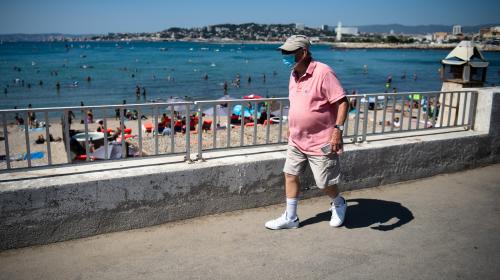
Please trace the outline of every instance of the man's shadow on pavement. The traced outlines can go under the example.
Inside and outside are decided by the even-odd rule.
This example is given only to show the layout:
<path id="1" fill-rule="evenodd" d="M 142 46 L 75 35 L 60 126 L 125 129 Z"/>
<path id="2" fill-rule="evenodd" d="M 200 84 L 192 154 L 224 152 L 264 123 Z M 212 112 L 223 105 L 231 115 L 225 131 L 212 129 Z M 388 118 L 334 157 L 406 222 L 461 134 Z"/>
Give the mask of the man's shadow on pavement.
<path id="1" fill-rule="evenodd" d="M 349 229 L 370 227 L 375 230 L 386 231 L 392 230 L 405 224 L 414 219 L 412 212 L 407 208 L 396 202 L 373 199 L 351 199 L 347 200 L 348 206 L 345 220 L 343 226 Z M 314 216 L 299 223 L 301 227 L 321 222 L 326 222 L 330 220 L 331 215 L 331 211 L 325 211 Z M 392 220 L 397 219 L 396 222 Z"/>

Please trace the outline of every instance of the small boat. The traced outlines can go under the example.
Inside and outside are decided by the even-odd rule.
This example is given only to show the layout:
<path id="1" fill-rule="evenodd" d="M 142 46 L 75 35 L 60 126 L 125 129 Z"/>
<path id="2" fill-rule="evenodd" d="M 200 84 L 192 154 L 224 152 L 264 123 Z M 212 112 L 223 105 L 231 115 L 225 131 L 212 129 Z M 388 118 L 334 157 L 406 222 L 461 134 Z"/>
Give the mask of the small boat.
<path id="1" fill-rule="evenodd" d="M 167 51 L 167 48 L 161 47 L 163 48 L 159 48 L 160 51 Z"/>

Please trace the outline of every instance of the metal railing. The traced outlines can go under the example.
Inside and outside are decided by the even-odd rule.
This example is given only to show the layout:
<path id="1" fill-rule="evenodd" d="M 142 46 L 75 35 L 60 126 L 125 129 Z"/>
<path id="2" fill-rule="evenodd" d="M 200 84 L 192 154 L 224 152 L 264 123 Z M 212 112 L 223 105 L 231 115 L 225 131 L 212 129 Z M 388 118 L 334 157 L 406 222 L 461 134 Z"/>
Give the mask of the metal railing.
<path id="1" fill-rule="evenodd" d="M 134 157 L 155 156 L 169 154 L 184 154 L 185 161 L 192 162 L 191 153 L 196 152 L 196 160 L 203 160 L 203 152 L 238 147 L 286 143 L 287 120 L 289 103 L 288 98 L 265 98 L 263 99 L 243 99 L 164 103 L 130 104 L 102 106 L 90 106 L 47 108 L 36 108 L 9 110 L 0 110 L 3 127 L 4 145 L 0 145 L 0 171 L 23 168 L 58 165 L 101 160 L 105 161 Z M 366 142 L 373 136 L 427 130 L 437 133 L 439 129 L 459 127 L 466 129 L 473 129 L 477 98 L 477 91 L 458 91 L 452 92 L 394 93 L 355 95 L 348 95 L 350 111 L 346 120 L 343 137 L 346 143 Z M 61 144 L 53 143 L 60 137 L 52 137 L 53 133 L 62 137 Z M 196 133 L 196 146 L 191 143 L 191 135 Z M 81 123 L 73 123 L 77 116 L 81 119 Z M 11 119 L 16 119 L 17 125 L 9 123 Z M 103 120 L 97 125 L 94 119 Z M 100 127 L 101 133 L 93 132 Z M 235 109 L 239 106 L 239 112 Z"/>
<path id="2" fill-rule="evenodd" d="M 352 143 L 366 142 L 369 137 L 378 135 L 425 130 L 431 131 L 446 128 L 462 127 L 466 129 L 473 129 L 477 98 L 477 91 L 451 91 L 449 92 L 395 93 L 352 95 L 348 96 L 352 109 L 345 123 L 346 128 L 343 135 L 345 140 Z M 353 128 L 351 122 L 354 122 Z"/>

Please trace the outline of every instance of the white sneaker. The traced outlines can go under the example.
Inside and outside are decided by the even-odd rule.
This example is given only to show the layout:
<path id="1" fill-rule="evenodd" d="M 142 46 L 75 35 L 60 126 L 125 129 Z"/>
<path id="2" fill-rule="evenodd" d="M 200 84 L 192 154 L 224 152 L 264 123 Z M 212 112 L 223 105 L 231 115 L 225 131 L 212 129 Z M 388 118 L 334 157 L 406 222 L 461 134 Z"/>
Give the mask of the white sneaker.
<path id="1" fill-rule="evenodd" d="M 336 206 L 332 203 L 330 210 L 331 210 L 332 214 L 330 222 L 330 226 L 334 227 L 338 227 L 342 225 L 345 219 L 346 212 L 347 208 L 347 204 L 346 200 L 342 197 L 342 199 L 344 203 L 338 206 Z"/>
<path id="2" fill-rule="evenodd" d="M 299 218 L 297 217 L 293 220 L 291 220 L 286 217 L 286 211 L 282 216 L 276 219 L 272 220 L 269 221 L 265 223 L 265 227 L 269 229 L 275 230 L 282 229 L 295 229 L 299 227 Z"/>

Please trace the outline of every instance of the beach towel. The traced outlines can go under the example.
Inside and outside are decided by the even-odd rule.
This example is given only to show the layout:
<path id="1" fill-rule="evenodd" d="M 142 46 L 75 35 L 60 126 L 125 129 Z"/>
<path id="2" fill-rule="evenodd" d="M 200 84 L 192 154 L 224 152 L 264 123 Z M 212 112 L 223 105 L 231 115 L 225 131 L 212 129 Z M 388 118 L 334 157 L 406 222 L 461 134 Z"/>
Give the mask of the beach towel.
<path id="1" fill-rule="evenodd" d="M 44 131 L 45 128 L 43 127 L 40 127 L 36 128 L 32 128 L 28 129 L 28 132 L 40 132 Z M 24 130 L 24 127 L 21 127 L 22 130 Z"/>
<path id="2" fill-rule="evenodd" d="M 42 159 L 44 156 L 44 152 L 32 152 L 34 153 L 30 153 L 30 156 L 31 160 Z M 28 154 L 25 154 L 23 158 L 25 160 L 29 159 L 28 158 Z"/>

